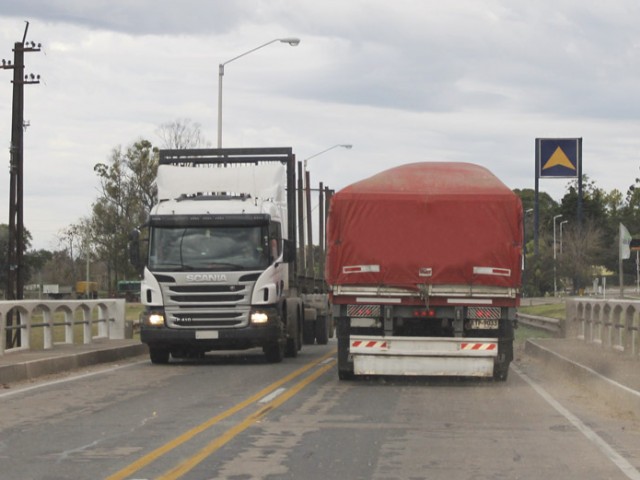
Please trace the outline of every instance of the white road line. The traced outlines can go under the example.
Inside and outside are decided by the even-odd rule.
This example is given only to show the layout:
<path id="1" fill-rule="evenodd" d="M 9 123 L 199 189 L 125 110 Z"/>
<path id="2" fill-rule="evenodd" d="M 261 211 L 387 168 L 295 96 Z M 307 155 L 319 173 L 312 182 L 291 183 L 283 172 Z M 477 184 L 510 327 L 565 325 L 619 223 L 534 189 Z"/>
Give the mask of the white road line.
<path id="1" fill-rule="evenodd" d="M 126 368 L 143 363 L 148 363 L 147 359 L 140 361 L 117 366 L 88 373 L 71 376 L 66 378 L 39 383 L 35 385 L 22 388 L 13 389 L 2 393 L 0 393 L 0 399 L 46 387 L 70 382 L 106 373 L 110 373 L 121 369 Z"/>
<path id="2" fill-rule="evenodd" d="M 595 432 L 586 425 L 577 417 L 564 407 L 539 385 L 531 379 L 512 363 L 511 368 L 526 382 L 548 403 L 562 415 L 586 437 L 596 445 L 609 460 L 613 462 L 629 479 L 636 480 L 640 480 L 640 472 L 615 450 Z"/>
<path id="3" fill-rule="evenodd" d="M 285 391 L 286 391 L 286 388 L 282 387 L 275 390 L 258 401 L 259 404 L 269 403 L 270 402 L 274 399 L 280 395 Z"/>

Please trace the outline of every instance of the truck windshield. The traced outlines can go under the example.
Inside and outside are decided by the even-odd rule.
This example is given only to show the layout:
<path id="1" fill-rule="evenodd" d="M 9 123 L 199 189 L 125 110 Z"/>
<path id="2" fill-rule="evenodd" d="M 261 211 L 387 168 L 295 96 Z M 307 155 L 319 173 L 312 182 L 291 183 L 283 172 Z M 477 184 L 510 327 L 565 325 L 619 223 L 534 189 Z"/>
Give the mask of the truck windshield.
<path id="1" fill-rule="evenodd" d="M 183 270 L 216 271 L 223 270 L 228 271 L 265 269 L 269 265 L 268 246 L 268 233 L 266 227 L 256 226 L 230 227 L 220 227 L 177 228 L 169 227 L 156 227 L 152 229 L 149 256 L 149 269 L 156 271 L 178 271 Z"/>

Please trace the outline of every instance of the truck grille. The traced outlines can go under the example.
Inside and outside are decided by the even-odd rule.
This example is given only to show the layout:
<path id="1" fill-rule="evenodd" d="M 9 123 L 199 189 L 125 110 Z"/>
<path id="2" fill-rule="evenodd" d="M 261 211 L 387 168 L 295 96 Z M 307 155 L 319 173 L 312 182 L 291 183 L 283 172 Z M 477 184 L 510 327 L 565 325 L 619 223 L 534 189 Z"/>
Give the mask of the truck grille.
<path id="1" fill-rule="evenodd" d="M 221 329 L 247 326 L 249 322 L 250 303 L 254 285 L 257 276 L 246 272 L 225 273 L 227 281 L 223 284 L 215 282 L 189 282 L 184 274 L 175 273 L 171 276 L 156 277 L 160 284 L 164 300 L 167 325 L 172 328 L 188 329 L 209 328 L 216 328 Z"/>

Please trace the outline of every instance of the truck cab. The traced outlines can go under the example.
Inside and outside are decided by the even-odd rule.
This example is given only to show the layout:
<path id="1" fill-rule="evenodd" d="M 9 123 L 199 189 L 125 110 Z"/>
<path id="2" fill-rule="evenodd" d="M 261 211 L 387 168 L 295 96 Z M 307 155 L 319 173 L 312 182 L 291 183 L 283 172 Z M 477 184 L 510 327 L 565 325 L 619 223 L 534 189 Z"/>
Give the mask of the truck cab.
<path id="1" fill-rule="evenodd" d="M 302 325 L 302 304 L 289 290 L 289 268 L 285 258 L 288 229 L 288 204 L 286 194 L 286 164 L 268 157 L 269 163 L 252 162 L 242 156 L 236 163 L 216 150 L 199 151 L 161 151 L 157 182 L 159 201 L 152 209 L 148 222 L 148 247 L 141 286 L 141 301 L 145 307 L 141 323 L 141 340 L 149 346 L 152 363 L 167 363 L 170 358 L 198 357 L 211 350 L 230 350 L 262 347 L 268 362 L 280 362 L 284 355 L 295 356 L 301 347 Z"/>

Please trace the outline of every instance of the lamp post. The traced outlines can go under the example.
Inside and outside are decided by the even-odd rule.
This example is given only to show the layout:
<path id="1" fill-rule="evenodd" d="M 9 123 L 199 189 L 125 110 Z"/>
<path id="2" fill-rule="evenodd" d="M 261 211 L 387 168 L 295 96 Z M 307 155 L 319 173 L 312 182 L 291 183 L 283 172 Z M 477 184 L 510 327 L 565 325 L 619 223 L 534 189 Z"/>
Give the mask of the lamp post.
<path id="1" fill-rule="evenodd" d="M 558 296 L 557 295 L 557 290 L 556 269 L 556 261 L 557 255 L 556 250 L 556 220 L 562 217 L 562 213 L 553 217 L 553 261 L 554 283 L 554 297 Z"/>
<path id="2" fill-rule="evenodd" d="M 301 222 L 300 231 L 300 242 L 305 253 L 306 265 L 313 271 L 313 257 L 312 253 L 313 237 L 311 215 L 312 211 L 311 204 L 311 192 L 310 177 L 308 169 L 308 160 L 316 157 L 338 147 L 348 149 L 352 148 L 353 144 L 337 144 L 308 157 L 303 160 L 303 172 L 300 176 L 304 176 L 304 183 L 299 184 L 300 190 L 304 189 L 304 197 L 301 191 L 299 195 L 299 203 L 302 208 L 299 212 L 299 221 Z M 320 213 L 319 228 L 319 246 L 322 251 L 324 242 L 324 210 L 321 209 Z M 319 197 L 319 204 L 322 209 L 323 196 L 324 194 L 321 182 L 318 193 Z M 305 233 L 305 224 L 306 227 L 309 249 L 304 241 Z"/>
<path id="3" fill-rule="evenodd" d="M 222 148 L 222 87 L 225 65 L 271 44 L 277 42 L 286 43 L 292 46 L 296 46 L 300 43 L 300 39 L 296 38 L 277 38 L 243 53 L 220 64 L 219 65 L 218 97 L 218 148 Z"/>
<path id="4" fill-rule="evenodd" d="M 305 201 L 303 219 L 302 217 L 303 224 L 307 218 L 311 219 L 310 194 L 310 179 L 308 170 L 307 166 L 309 160 L 327 152 L 331 150 L 339 147 L 347 149 L 350 149 L 354 146 L 351 144 L 336 144 L 311 156 L 304 159 L 303 161 L 304 179 Z M 309 224 L 308 231 L 309 239 L 311 244 L 312 234 L 311 227 Z"/>
<path id="5" fill-rule="evenodd" d="M 560 255 L 564 254 L 563 253 L 563 226 L 569 222 L 568 220 L 563 220 L 565 221 L 560 222 Z"/>
<path id="6" fill-rule="evenodd" d="M 330 147 L 307 158 L 303 160 L 304 164 L 304 170 L 306 173 L 307 169 L 307 164 L 308 160 L 309 160 L 327 152 L 335 148 L 341 147 L 343 148 L 350 149 L 354 146 L 350 144 L 337 144 Z"/>

